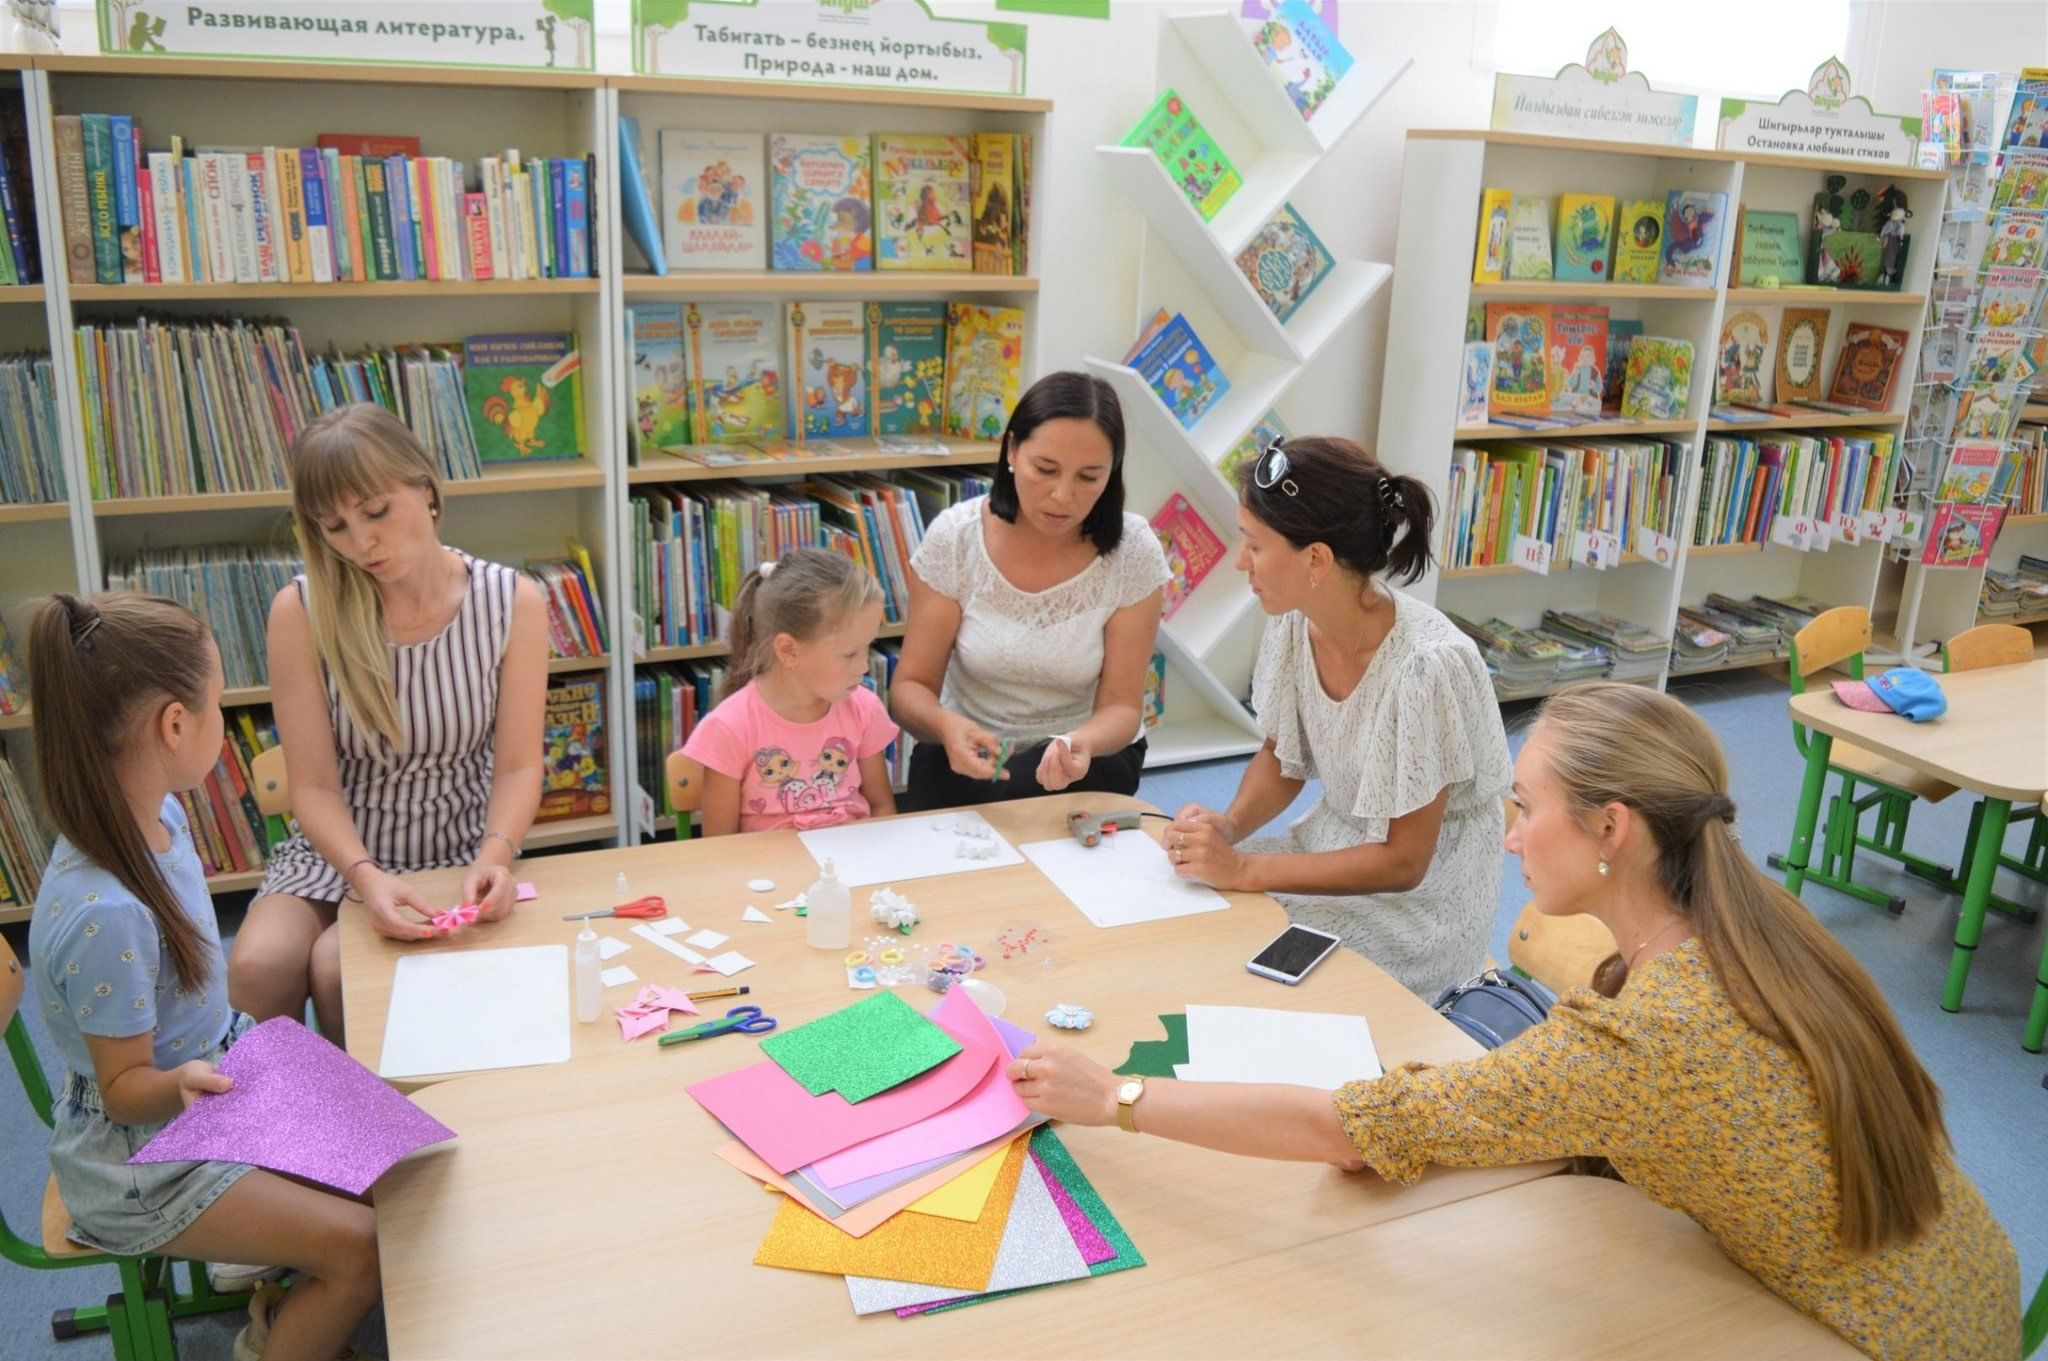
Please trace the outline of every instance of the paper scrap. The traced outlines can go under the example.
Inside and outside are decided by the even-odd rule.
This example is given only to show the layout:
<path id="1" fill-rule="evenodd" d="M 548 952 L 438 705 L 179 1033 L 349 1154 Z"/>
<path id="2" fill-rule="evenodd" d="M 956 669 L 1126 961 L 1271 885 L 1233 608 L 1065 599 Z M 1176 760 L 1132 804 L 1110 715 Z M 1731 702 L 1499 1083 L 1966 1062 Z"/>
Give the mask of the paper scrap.
<path id="1" fill-rule="evenodd" d="M 566 1062 L 570 1056 L 569 960 L 566 945 L 484 949 L 432 948 L 402 956 L 396 962 L 378 1073 L 388 1079 Z"/>
<path id="2" fill-rule="evenodd" d="M 609 960 L 625 952 L 631 948 L 627 943 L 620 941 L 614 937 L 600 937 L 599 946 L 600 960 Z"/>
<path id="3" fill-rule="evenodd" d="M 991 1194 L 989 1211 L 976 1221 L 967 1222 L 916 1214 L 898 1214 L 862 1238 L 849 1237 L 786 1196 L 754 1260 L 756 1264 L 844 1275 L 855 1274 L 977 1292 L 987 1287 L 1027 1160 L 1023 1143 L 1011 1146 Z"/>
<path id="4" fill-rule="evenodd" d="M 636 1006 L 678 1011 L 691 1015 L 698 1015 L 699 1011 L 694 1001 L 682 990 L 650 984 L 636 997 Z"/>
<path id="5" fill-rule="evenodd" d="M 764 893 L 772 892 L 775 887 L 774 881 L 763 878 L 756 878 L 748 881 L 746 886 L 751 892 Z"/>
<path id="6" fill-rule="evenodd" d="M 644 1009 L 637 1006 L 615 1008 L 615 1016 L 621 1028 L 623 1041 L 630 1042 L 647 1034 L 666 1031 L 669 1023 L 669 1011 L 664 1008 Z"/>
<path id="7" fill-rule="evenodd" d="M 736 951 L 730 951 L 703 961 L 703 967 L 713 970 L 726 977 L 730 977 L 748 968 L 753 967 L 755 962 Z"/>
<path id="8" fill-rule="evenodd" d="M 703 956 L 676 942 L 659 930 L 660 923 L 640 923 L 631 928 L 631 932 L 652 945 L 693 965 L 704 963 Z"/>
<path id="9" fill-rule="evenodd" d="M 1334 1090 L 1350 1081 L 1379 1077 L 1382 1069 L 1364 1016 L 1249 1008 L 1192 1005 L 1187 1008 L 1188 1061 L 1176 1065 L 1176 1076 L 1189 1081 L 1286 1083 Z"/>
<path id="10" fill-rule="evenodd" d="M 678 917 L 667 917 L 643 924 L 645 928 L 661 936 L 672 936 L 688 930 L 688 924 Z"/>
<path id="11" fill-rule="evenodd" d="M 804 894 L 800 894 L 789 900 L 773 904 L 774 908 L 780 912 L 794 908 L 801 909 L 805 907 L 806 902 Z"/>
<path id="12" fill-rule="evenodd" d="M 754 906 L 750 904 L 744 909 L 742 921 L 757 923 L 767 923 L 773 920 Z"/>
<path id="13" fill-rule="evenodd" d="M 814 1097 L 836 1091 L 850 1103 L 859 1103 L 922 1074 L 962 1051 L 958 1042 L 892 992 L 883 992 L 767 1038 L 761 1044 L 762 1051 Z M 905 1157 L 898 1165 L 915 1160 Z"/>
<path id="14" fill-rule="evenodd" d="M 709 952 L 726 943 L 729 937 L 706 928 L 699 931 L 687 938 L 687 944 Z"/>
<path id="15" fill-rule="evenodd" d="M 415 1150 L 456 1136 L 344 1052 L 289 1017 L 276 1017 L 245 1032 L 221 1059 L 217 1070 L 234 1080 L 229 1092 L 200 1095 L 128 1160 L 132 1164 L 186 1161 L 217 1161 L 251 1164 L 361 1195 L 395 1162 Z"/>
<path id="16" fill-rule="evenodd" d="M 523 902 L 536 900 L 539 896 L 537 888 L 531 882 L 521 882 L 516 885 L 515 902 Z"/>
<path id="17" fill-rule="evenodd" d="M 620 986 L 638 981 L 638 977 L 630 967 L 621 965 L 603 971 L 600 975 L 601 983 L 606 988 Z"/>

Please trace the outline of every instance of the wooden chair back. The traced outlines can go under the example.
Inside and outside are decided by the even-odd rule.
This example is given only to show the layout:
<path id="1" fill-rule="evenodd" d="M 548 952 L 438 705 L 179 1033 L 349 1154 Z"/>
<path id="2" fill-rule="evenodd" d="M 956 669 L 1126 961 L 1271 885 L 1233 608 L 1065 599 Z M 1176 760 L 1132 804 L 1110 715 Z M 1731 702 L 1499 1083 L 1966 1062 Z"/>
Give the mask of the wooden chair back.
<path id="1" fill-rule="evenodd" d="M 1542 913 L 1533 901 L 1523 907 L 1511 931 L 1507 950 L 1511 964 L 1560 995 L 1573 988 L 1591 987 L 1595 971 L 1615 950 L 1615 941 L 1606 926 L 1591 915 L 1552 916 Z"/>
<path id="2" fill-rule="evenodd" d="M 683 819 L 701 807 L 705 772 L 701 763 L 685 755 L 684 750 L 678 749 L 668 755 L 665 765 L 665 775 L 669 800 L 679 819 Z"/>
<path id="3" fill-rule="evenodd" d="M 251 772 L 254 782 L 254 796 L 259 811 L 266 816 L 288 816 L 290 809 L 289 785 L 284 752 L 280 745 L 259 753 L 251 763 Z"/>
<path id="4" fill-rule="evenodd" d="M 1823 612 L 1797 632 L 1793 641 L 1793 674 L 1801 680 L 1851 658 L 1859 658 L 1857 669 L 1860 673 L 1860 654 L 1870 646 L 1872 634 L 1869 614 L 1863 607 L 1839 606 Z"/>
<path id="5" fill-rule="evenodd" d="M 2029 662 L 2034 658 L 2034 639 L 2029 630 L 2018 625 L 1994 623 L 1976 626 L 1948 640 L 1943 646 L 1944 670 L 1950 673 Z"/>

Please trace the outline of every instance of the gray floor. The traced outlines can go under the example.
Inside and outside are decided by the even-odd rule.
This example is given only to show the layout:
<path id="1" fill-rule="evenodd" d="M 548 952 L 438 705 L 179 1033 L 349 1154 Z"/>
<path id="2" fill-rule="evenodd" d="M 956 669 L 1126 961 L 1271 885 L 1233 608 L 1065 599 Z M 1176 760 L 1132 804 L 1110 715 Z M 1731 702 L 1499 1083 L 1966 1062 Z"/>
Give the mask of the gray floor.
<path id="1" fill-rule="evenodd" d="M 1859 866 L 1859 879 L 1886 885 L 1909 903 L 1898 919 L 1825 889 L 1808 889 L 1807 902 L 1873 973 L 1945 1094 L 1948 1122 L 1962 1165 L 1979 1184 L 2018 1247 L 2028 1292 L 2048 1267 L 2048 1092 L 2041 1086 L 2048 1063 L 2018 1045 L 2045 931 L 1992 915 L 1976 960 L 1963 1013 L 1951 1017 L 1937 1008 L 1958 902 L 1873 860 Z M 1677 692 L 1707 717 L 1728 747 L 1745 844 L 1757 859 L 1783 846 L 1789 831 L 1799 783 L 1781 685 L 1760 676 L 1739 676 L 1687 684 Z M 0 1261 L 0 1357 L 81 1361 L 109 1354 L 105 1339 L 52 1343 L 46 1326 L 51 1309 L 100 1297 L 114 1287 L 111 1271 L 29 1272 Z M 45 1133 L 17 1096 L 0 1103 L 0 1206 L 10 1227 L 33 1237 L 47 1168 Z M 1161 771 L 1146 778 L 1143 795 L 1170 811 L 1189 801 L 1221 807 L 1235 789 L 1241 761 Z M 1948 861 L 1963 842 L 1970 801 L 1961 796 L 1914 813 L 1913 844 L 1925 853 Z M 187 1361 L 226 1359 L 237 1321 L 223 1316 L 180 1325 L 180 1351 Z M 1507 929 L 1525 900 L 1519 880 L 1507 875 L 1492 947 L 1496 958 L 1506 960 Z M 2000 890 L 2025 902 L 2048 904 L 2048 891 L 2003 873 Z M 381 1351 L 381 1320 L 373 1314 L 360 1341 Z M 27 1014 L 42 1052 L 50 1053 L 30 1007 Z M 25 932 L 10 926 L 7 938 L 22 952 Z"/>

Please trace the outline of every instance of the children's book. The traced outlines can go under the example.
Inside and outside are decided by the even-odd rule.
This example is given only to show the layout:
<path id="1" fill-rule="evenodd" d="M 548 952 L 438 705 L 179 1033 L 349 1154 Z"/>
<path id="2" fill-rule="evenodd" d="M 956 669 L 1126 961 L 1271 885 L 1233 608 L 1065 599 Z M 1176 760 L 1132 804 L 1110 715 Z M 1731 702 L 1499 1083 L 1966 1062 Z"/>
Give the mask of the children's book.
<path id="1" fill-rule="evenodd" d="M 1488 420 L 1488 407 L 1492 392 L 1494 357 L 1492 347 L 1484 340 L 1465 342 L 1460 384 L 1457 422 L 1458 426 L 1473 426 L 1486 424 Z"/>
<path id="2" fill-rule="evenodd" d="M 1783 314 L 1774 367 L 1775 400 L 1780 403 L 1809 403 L 1820 399 L 1823 390 L 1822 363 L 1832 313 L 1826 308 L 1787 308 Z"/>
<path id="3" fill-rule="evenodd" d="M 1954 436 L 1959 441 L 1987 441 L 2001 444 L 2010 438 L 2022 412 L 2027 393 L 2026 384 L 2014 384 L 2000 387 L 1966 387 L 1960 389 L 1954 424 Z"/>
<path id="4" fill-rule="evenodd" d="M 1695 347 L 1689 342 L 1643 335 L 1631 342 L 1621 407 L 1622 417 L 1636 420 L 1683 420 L 1688 408 Z"/>
<path id="5" fill-rule="evenodd" d="M 1714 402 L 1759 405 L 1769 401 L 1768 389 L 1771 375 L 1771 317 L 1767 308 L 1739 308 L 1724 318 L 1715 358 Z"/>
<path id="6" fill-rule="evenodd" d="M 693 438 L 687 367 L 684 354 L 683 308 L 675 303 L 640 302 L 628 309 L 632 342 L 634 417 L 631 429 L 635 453 L 642 458 L 668 446 L 688 444 Z"/>
<path id="7" fill-rule="evenodd" d="M 652 188 L 660 188 L 658 159 L 650 157 L 642 140 L 641 124 L 637 118 L 626 114 L 620 118 L 620 177 L 622 218 L 628 236 L 657 276 L 668 272 L 662 222 L 666 214 Z M 505 250 L 500 206 L 490 205 L 486 200 L 486 233 L 488 239 L 490 221 L 499 220 L 496 254 L 502 256 Z M 347 226 L 342 226 L 340 239 L 347 241 Z M 486 185 L 491 183 L 491 173 L 485 172 Z M 336 191 L 345 195 L 346 189 L 337 184 Z M 352 179 L 352 172 L 344 170 L 342 174 Z"/>
<path id="8" fill-rule="evenodd" d="M 2006 209 L 1993 218 L 1980 269 L 1987 271 L 2003 269 L 2038 270 L 2048 264 L 2048 214 L 2035 210 Z"/>
<path id="9" fill-rule="evenodd" d="M 1992 203 L 1993 210 L 2009 207 L 2035 210 L 2048 208 L 2048 149 L 2013 150 L 2005 156 Z"/>
<path id="10" fill-rule="evenodd" d="M 1660 282 L 1695 287 L 1714 287 L 1719 249 L 1726 212 L 1726 194 L 1715 191 L 1674 190 L 1667 194 L 1663 251 L 1660 274 Z"/>
<path id="11" fill-rule="evenodd" d="M 1487 304 L 1487 329 L 1493 356 L 1492 384 L 1488 406 L 1488 417 L 1546 415 L 1550 400 L 1547 363 L 1551 308 L 1546 304 Z"/>
<path id="12" fill-rule="evenodd" d="M 1739 210 L 1736 248 L 1738 285 L 1746 287 L 1778 287 L 1803 281 L 1805 273 L 1800 219 L 1796 213 L 1758 210 L 1744 206 Z"/>
<path id="13" fill-rule="evenodd" d="M 1018 252 L 1019 214 L 1018 180 L 1019 160 L 1018 133 L 974 133 L 970 139 L 970 197 L 972 213 L 972 261 L 975 272 L 1009 275 L 1020 272 Z"/>
<path id="14" fill-rule="evenodd" d="M 786 431 L 782 371 L 779 309 L 771 302 L 705 302 L 685 305 L 686 358 L 689 365 L 696 444 L 706 444 L 781 437 Z"/>
<path id="15" fill-rule="evenodd" d="M 1320 107 L 1352 66 L 1352 57 L 1318 15 L 1304 0 L 1280 0 L 1264 20 L 1249 26 L 1254 47 L 1266 64 L 1267 70 L 1305 121 L 1313 121 Z"/>
<path id="16" fill-rule="evenodd" d="M 965 135 L 874 135 L 877 268 L 884 270 L 968 271 L 973 267 L 970 210 L 970 141 Z"/>
<path id="17" fill-rule="evenodd" d="M 1614 248 L 1616 201 L 1613 196 L 1581 193 L 1563 193 L 1558 198 L 1554 272 L 1557 279 L 1608 282 Z"/>
<path id="18" fill-rule="evenodd" d="M 1908 333 L 1902 330 L 1851 322 L 1847 326 L 1827 401 L 1858 410 L 1882 411 L 1887 408 L 1907 350 Z"/>
<path id="19" fill-rule="evenodd" d="M 1551 204 L 1547 197 L 1517 194 L 1512 197 L 1509 212 L 1508 279 L 1513 280 L 1548 280 L 1553 275 L 1550 229 Z"/>
<path id="20" fill-rule="evenodd" d="M 1928 527 L 1921 558 L 1923 565 L 1944 568 L 1980 568 L 1985 565 L 2006 512 L 2004 505 L 1963 505 L 1937 504 Z"/>
<path id="21" fill-rule="evenodd" d="M 1171 576 L 1166 586 L 1162 619 L 1170 619 L 1174 613 L 1224 556 L 1224 548 L 1220 539 L 1182 494 L 1175 492 L 1150 521 L 1160 541 Z"/>
<path id="22" fill-rule="evenodd" d="M 1121 144 L 1127 146 L 1149 148 L 1205 221 L 1211 220 L 1243 183 L 1240 175 L 1176 90 L 1167 89 Z"/>
<path id="23" fill-rule="evenodd" d="M 1643 333 L 1642 321 L 1634 319 L 1614 319 L 1609 322 L 1608 341 L 1603 408 L 1619 410 L 1625 384 L 1627 356 L 1634 339 Z"/>
<path id="24" fill-rule="evenodd" d="M 1509 211 L 1513 195 L 1508 190 L 1487 188 L 1482 191 L 1473 273 L 1473 282 L 1499 282 L 1503 280 L 1508 256 L 1509 234 Z"/>
<path id="25" fill-rule="evenodd" d="M 1237 255 L 1237 265 L 1278 320 L 1285 323 L 1334 266 L 1331 255 L 1291 204 L 1284 203 Z"/>
<path id="26" fill-rule="evenodd" d="M 855 136 L 773 133 L 768 142 L 774 219 L 771 236 L 772 268 L 779 270 L 861 271 L 873 269 L 871 172 L 867 139 Z"/>
<path id="27" fill-rule="evenodd" d="M 761 195 L 764 137 L 757 133 L 704 132 L 664 129 L 659 134 L 664 231 L 663 246 L 670 268 L 682 270 L 760 270 L 767 267 L 766 228 Z"/>
<path id="28" fill-rule="evenodd" d="M 876 436 L 938 435 L 944 427 L 947 306 L 935 301 L 868 302 L 869 386 L 874 413 L 873 431 Z"/>
<path id="29" fill-rule="evenodd" d="M 24 712 L 28 704 L 28 699 L 25 675 L 20 656 L 13 648 L 4 619 L 0 619 L 0 715 L 12 715 Z"/>
<path id="30" fill-rule="evenodd" d="M 1166 675 L 1166 660 L 1163 652 L 1156 652 L 1150 657 L 1142 700 L 1142 711 L 1143 725 L 1149 729 L 1157 726 L 1163 718 Z"/>
<path id="31" fill-rule="evenodd" d="M 999 440 L 1019 395 L 1020 369 L 1024 339 L 1024 318 L 1022 310 L 954 302 L 948 305 L 947 329 L 945 432 L 964 439 Z"/>
<path id="32" fill-rule="evenodd" d="M 2015 89 L 2002 144 L 2006 149 L 2048 148 L 2048 94 L 2044 94 L 2038 82 L 2022 80 Z"/>
<path id="33" fill-rule="evenodd" d="M 1131 363 L 1185 429 L 1192 429 L 1212 405 L 1229 389 L 1229 382 L 1184 317 L 1176 313 L 1146 344 Z"/>
<path id="34" fill-rule="evenodd" d="M 1605 385 L 1608 320 L 1605 306 L 1586 304 L 1552 304 L 1551 315 L 1548 374 L 1551 382 L 1550 412 L 1598 419 L 1601 414 Z"/>
<path id="35" fill-rule="evenodd" d="M 609 813 L 602 678 L 560 680 L 550 685 L 545 698 L 543 790 L 536 822 Z"/>
<path id="36" fill-rule="evenodd" d="M 1996 444 L 1957 444 L 1950 453 L 1943 472 L 1936 500 L 1942 502 L 1982 503 L 1988 499 L 2003 456 L 2003 450 Z"/>
<path id="37" fill-rule="evenodd" d="M 1290 429 L 1276 412 L 1269 410 L 1255 425 L 1252 430 L 1229 451 L 1218 464 L 1217 470 L 1225 482 L 1233 487 L 1237 485 L 1240 469 L 1255 459 L 1273 442 L 1283 442 L 1292 437 Z M 1483 408 L 1479 419 L 1484 420 Z"/>
<path id="38" fill-rule="evenodd" d="M 1973 321 L 1975 326 L 1983 328 L 2025 325 L 2035 316 L 2041 300 L 2043 273 L 2040 269 L 2001 269 L 1992 270 L 1985 275 Z"/>
<path id="39" fill-rule="evenodd" d="M 866 436 L 870 430 L 869 394 L 865 364 L 867 345 L 864 303 L 853 299 L 809 302 L 793 301 L 788 304 L 786 322 L 789 351 L 788 373 L 798 378 L 798 400 L 792 425 L 798 441 Z"/>
<path id="40" fill-rule="evenodd" d="M 463 341 L 463 383 L 478 455 L 486 465 L 578 458 L 582 453 L 580 361 L 575 335 L 564 333 L 518 333 L 469 336 Z"/>
<path id="41" fill-rule="evenodd" d="M 1971 339 L 1968 352 L 1962 363 L 1960 381 L 1970 386 L 1993 386 L 2032 379 L 2034 367 L 2029 351 L 2032 334 L 2013 327 L 1993 327 L 1976 332 Z"/>
<path id="42" fill-rule="evenodd" d="M 1623 202 L 1617 226 L 1613 280 L 1623 283 L 1654 283 L 1658 281 L 1662 257 L 1666 205 L 1662 200 L 1631 200 Z"/>

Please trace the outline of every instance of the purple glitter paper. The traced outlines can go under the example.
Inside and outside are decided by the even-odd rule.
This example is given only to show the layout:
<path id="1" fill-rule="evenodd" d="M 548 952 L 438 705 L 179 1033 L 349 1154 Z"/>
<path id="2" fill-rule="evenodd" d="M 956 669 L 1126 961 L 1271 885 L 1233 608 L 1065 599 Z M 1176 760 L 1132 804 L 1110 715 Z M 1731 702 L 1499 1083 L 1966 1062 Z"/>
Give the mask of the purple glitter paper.
<path id="1" fill-rule="evenodd" d="M 1064 1184 L 1034 1149 L 1029 1155 L 1042 1175 L 1055 1204 L 1085 1263 L 1092 1266 L 1116 1257 L 1116 1249 L 1082 1210 Z"/>
<path id="2" fill-rule="evenodd" d="M 235 1080 L 227 1094 L 202 1094 L 128 1161 L 133 1164 L 185 1161 L 216 1161 L 244 1163 L 313 1181 L 358 1196 L 399 1160 L 416 1149 L 457 1137 L 455 1133 L 428 1115 L 349 1055 L 288 1017 L 276 1017 L 248 1031 L 235 1041 L 217 1069 Z"/>

